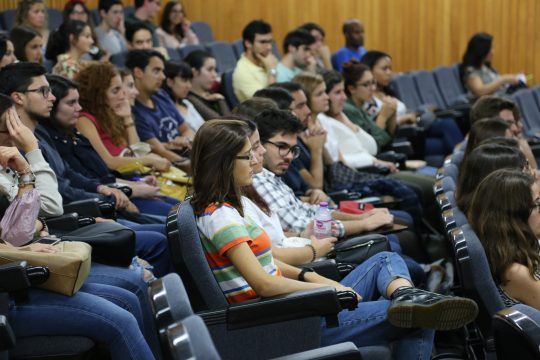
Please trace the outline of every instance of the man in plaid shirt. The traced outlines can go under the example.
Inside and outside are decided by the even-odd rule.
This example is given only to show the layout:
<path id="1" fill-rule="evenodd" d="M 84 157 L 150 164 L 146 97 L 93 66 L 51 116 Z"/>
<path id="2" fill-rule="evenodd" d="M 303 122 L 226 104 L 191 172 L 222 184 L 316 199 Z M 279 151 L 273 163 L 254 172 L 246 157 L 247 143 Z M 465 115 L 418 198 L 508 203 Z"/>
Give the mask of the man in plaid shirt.
<path id="1" fill-rule="evenodd" d="M 259 194 L 267 203 L 270 209 L 277 214 L 284 230 L 291 232 L 301 232 L 310 223 L 319 207 L 316 203 L 328 200 L 328 196 L 320 190 L 311 190 L 307 193 L 314 204 L 303 202 L 296 197 L 292 189 L 280 178 L 287 170 L 292 160 L 299 155 L 299 148 L 297 144 L 297 135 L 302 129 L 302 125 L 296 117 L 287 111 L 277 110 L 265 110 L 255 118 L 262 143 L 267 151 L 264 157 L 264 171 L 253 176 L 253 184 Z M 393 223 L 393 216 L 385 209 L 374 209 L 364 214 L 358 215 L 345 213 L 335 210 L 332 213 L 338 232 L 339 237 L 348 236 L 372 230 L 384 225 L 389 225 Z"/>

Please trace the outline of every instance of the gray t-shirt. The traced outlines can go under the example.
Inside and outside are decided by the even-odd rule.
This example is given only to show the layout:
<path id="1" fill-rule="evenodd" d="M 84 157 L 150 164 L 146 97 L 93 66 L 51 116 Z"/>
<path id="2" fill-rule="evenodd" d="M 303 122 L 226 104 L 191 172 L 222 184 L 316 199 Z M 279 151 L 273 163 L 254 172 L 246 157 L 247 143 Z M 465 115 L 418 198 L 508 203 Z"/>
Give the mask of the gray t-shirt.
<path id="1" fill-rule="evenodd" d="M 112 29 L 110 31 L 106 32 L 99 27 L 95 27 L 95 33 L 98 39 L 99 44 L 101 48 L 108 52 L 110 55 L 114 55 L 123 52 L 127 51 L 127 43 L 125 39 L 119 31 Z"/>
<path id="2" fill-rule="evenodd" d="M 464 79 L 464 83 L 467 84 L 467 78 L 471 76 L 479 76 L 483 84 L 488 84 L 496 80 L 499 76 L 496 71 L 486 65 L 482 65 L 482 67 L 478 69 L 471 66 L 465 68 Z M 508 87 L 507 83 L 498 88 L 492 95 L 497 96 L 502 96 L 506 94 Z"/>

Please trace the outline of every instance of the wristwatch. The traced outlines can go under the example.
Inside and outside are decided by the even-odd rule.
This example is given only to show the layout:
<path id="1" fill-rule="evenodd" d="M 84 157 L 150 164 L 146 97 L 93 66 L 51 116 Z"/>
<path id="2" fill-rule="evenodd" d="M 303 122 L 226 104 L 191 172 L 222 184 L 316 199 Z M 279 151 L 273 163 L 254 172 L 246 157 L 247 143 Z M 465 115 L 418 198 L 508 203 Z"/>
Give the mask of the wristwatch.
<path id="1" fill-rule="evenodd" d="M 273 69 L 268 70 L 268 74 L 275 77 L 276 75 L 277 77 L 277 72 L 276 68 L 271 68 Z"/>
<path id="2" fill-rule="evenodd" d="M 304 277 L 306 272 L 314 272 L 314 269 L 309 267 L 303 267 L 301 271 L 298 276 L 298 280 L 304 282 L 305 280 L 305 278 Z"/>
<path id="3" fill-rule="evenodd" d="M 34 174 L 31 171 L 30 173 L 20 174 L 19 173 L 18 180 L 18 185 L 20 186 L 35 185 L 36 178 Z"/>

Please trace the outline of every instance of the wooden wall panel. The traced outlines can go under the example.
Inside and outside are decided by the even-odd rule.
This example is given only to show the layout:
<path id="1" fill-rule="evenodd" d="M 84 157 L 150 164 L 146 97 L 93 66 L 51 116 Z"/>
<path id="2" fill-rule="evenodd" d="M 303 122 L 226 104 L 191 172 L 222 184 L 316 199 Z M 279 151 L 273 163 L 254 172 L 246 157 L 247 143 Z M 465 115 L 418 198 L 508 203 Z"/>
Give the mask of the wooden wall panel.
<path id="1" fill-rule="evenodd" d="M 540 38 L 536 24 L 540 16 L 540 2 L 536 0 L 275 0 L 183 0 L 190 19 L 207 21 L 212 27 L 218 40 L 232 41 L 239 38 L 244 25 L 252 19 L 261 18 L 271 23 L 280 48 L 282 40 L 287 31 L 307 21 L 316 21 L 326 29 L 328 46 L 334 51 L 342 45 L 341 25 L 345 19 L 356 17 L 363 21 L 366 29 L 366 48 L 384 50 L 393 56 L 395 71 L 405 71 L 455 63 L 459 61 L 471 35 L 482 30 L 495 36 L 494 46 L 495 50 L 494 65 L 502 73 L 523 71 L 534 75 L 533 83 L 540 82 Z M 15 7 L 18 0 L 0 0 L 0 10 Z M 48 4 L 55 8 L 63 8 L 64 0 L 49 0 Z M 90 8 L 96 7 L 98 0 L 86 0 Z M 125 4 L 132 5 L 132 0 L 124 0 Z"/>

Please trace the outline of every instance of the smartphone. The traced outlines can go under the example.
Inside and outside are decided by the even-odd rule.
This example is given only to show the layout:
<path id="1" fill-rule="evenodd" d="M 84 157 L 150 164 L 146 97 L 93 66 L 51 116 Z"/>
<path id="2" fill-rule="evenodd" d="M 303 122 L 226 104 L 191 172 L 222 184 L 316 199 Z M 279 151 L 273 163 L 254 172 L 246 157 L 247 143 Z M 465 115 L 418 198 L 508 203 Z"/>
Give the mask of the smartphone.
<path id="1" fill-rule="evenodd" d="M 46 237 L 42 237 L 35 241 L 35 243 L 47 244 L 51 245 L 55 245 L 61 241 L 61 239 L 54 236 L 44 236 Z"/>

